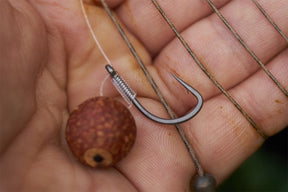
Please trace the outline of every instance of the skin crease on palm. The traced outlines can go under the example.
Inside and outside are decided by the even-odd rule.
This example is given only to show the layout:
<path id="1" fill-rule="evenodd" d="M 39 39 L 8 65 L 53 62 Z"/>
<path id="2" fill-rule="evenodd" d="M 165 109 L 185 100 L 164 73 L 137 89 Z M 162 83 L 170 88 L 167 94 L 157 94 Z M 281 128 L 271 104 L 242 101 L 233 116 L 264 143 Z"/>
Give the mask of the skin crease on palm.
<path id="1" fill-rule="evenodd" d="M 194 165 L 183 143 L 174 127 L 155 123 L 142 116 L 134 107 L 130 108 L 137 125 L 137 136 L 135 145 L 127 157 L 112 168 L 96 170 L 88 168 L 78 163 L 70 154 L 65 144 L 63 133 L 69 112 L 86 99 L 100 95 L 100 85 L 107 75 L 104 67 L 106 63 L 90 34 L 81 11 L 79 0 L 0 0 L 0 50 L 0 99 L 0 120 L 2 125 L 0 131 L 0 191 L 88 191 L 187 191 L 189 181 L 196 173 Z M 169 103 L 178 115 L 184 115 L 195 103 L 192 96 L 185 93 L 184 89 L 168 74 L 173 72 L 197 89 L 205 99 L 203 108 L 197 116 L 182 125 L 201 162 L 204 169 L 215 176 L 218 184 L 222 182 L 242 163 L 261 146 L 264 140 L 232 104 L 224 97 L 199 68 L 174 36 L 151 2 L 147 0 L 106 0 L 114 10 L 144 62 Z M 203 0 L 161 0 L 159 3 L 207 68 L 248 113 L 267 136 L 272 136 L 288 126 L 288 99 L 264 73 L 236 40 Z M 288 55 L 287 44 L 267 21 L 252 2 L 247 0 L 213 0 L 216 5 L 266 66 L 288 90 Z M 104 10 L 91 1 L 86 1 L 85 8 L 96 35 L 116 70 L 124 77 L 137 93 L 141 103 L 157 116 L 168 117 L 148 82 Z M 288 34 L 288 2 L 284 0 L 275 1 L 259 1 L 286 34 Z M 108 80 L 104 85 L 104 95 L 121 99 Z"/>

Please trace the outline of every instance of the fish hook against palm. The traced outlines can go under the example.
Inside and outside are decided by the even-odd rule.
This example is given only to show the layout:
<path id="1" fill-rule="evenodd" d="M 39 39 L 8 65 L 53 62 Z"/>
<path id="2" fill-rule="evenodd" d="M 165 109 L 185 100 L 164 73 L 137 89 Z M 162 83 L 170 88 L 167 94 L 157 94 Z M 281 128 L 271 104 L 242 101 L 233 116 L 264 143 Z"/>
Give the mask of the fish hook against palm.
<path id="1" fill-rule="evenodd" d="M 156 122 L 163 124 L 179 124 L 184 122 L 194 117 L 201 109 L 203 104 L 203 100 L 202 97 L 199 92 L 181 79 L 172 73 L 171 73 L 174 78 L 183 86 L 196 97 L 197 101 L 197 103 L 193 110 L 187 114 L 181 117 L 173 119 L 165 119 L 154 115 L 145 109 L 139 102 L 136 97 L 136 94 L 127 84 L 118 74 L 111 65 L 106 65 L 106 69 L 110 75 L 112 79 L 112 82 L 116 88 L 124 98 L 127 102 L 132 102 L 137 109 L 148 118 Z"/>

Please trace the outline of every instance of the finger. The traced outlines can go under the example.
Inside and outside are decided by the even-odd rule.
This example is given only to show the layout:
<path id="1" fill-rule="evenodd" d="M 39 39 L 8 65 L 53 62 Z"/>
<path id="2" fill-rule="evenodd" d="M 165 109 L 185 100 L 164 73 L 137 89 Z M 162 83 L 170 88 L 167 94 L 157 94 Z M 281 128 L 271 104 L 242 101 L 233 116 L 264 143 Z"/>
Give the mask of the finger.
<path id="1" fill-rule="evenodd" d="M 215 14 L 209 17 L 188 28 L 184 31 L 183 35 L 200 60 L 208 70 L 224 88 L 230 88 L 236 85 L 255 72 L 260 67 L 255 61 L 246 51 L 232 35 L 231 33 L 219 19 Z M 259 11 L 251 1 L 233 1 L 222 7 L 221 12 L 232 24 L 249 46 L 256 54 L 261 61 L 265 64 L 280 52 L 287 47 L 287 43 L 272 26 Z M 154 64 L 159 70 L 160 75 L 165 81 L 170 90 L 176 90 L 167 72 L 171 71 L 181 75 L 182 78 L 199 90 L 205 98 L 209 98 L 220 92 L 195 63 L 191 56 L 185 50 L 178 40 L 174 40 L 163 50 L 155 60 Z M 288 21 L 282 18 L 286 13 L 288 9 L 287 0 L 286 2 L 273 4 L 269 8 L 271 11 L 276 10 L 277 14 L 270 15 L 280 24 L 284 31 L 288 29 Z M 183 108 L 185 108 L 185 104 L 189 103 L 190 96 L 183 96 Z M 192 104 L 185 109 L 188 110 L 194 104 L 190 102 Z M 241 10 L 241 14 L 236 14 L 237 10 Z M 173 98 L 171 100 L 173 104 Z"/>
<path id="2" fill-rule="evenodd" d="M 0 130 L 0 152 L 2 152 L 13 139 L 23 128 L 27 123 L 32 114 L 35 112 L 35 83 L 39 72 L 46 58 L 45 51 L 45 39 L 39 43 L 35 37 L 41 38 L 44 33 L 44 29 L 34 10 L 26 2 L 6 1 L 1 1 L 0 4 L 1 14 L 0 21 L 1 25 L 0 36 L 1 45 L 0 58 L 0 81 L 1 85 L 0 96 L 1 97 L 0 118 L 2 128 Z M 33 55 L 37 52 L 37 55 Z"/>
<path id="3" fill-rule="evenodd" d="M 127 0 L 121 5 L 117 11 L 121 19 L 125 25 L 145 46 L 152 54 L 156 54 L 168 43 L 173 39 L 174 35 L 168 26 L 161 17 L 151 1 Z M 159 1 L 164 10 L 171 18 L 171 19 L 180 32 L 202 18 L 212 13 L 211 9 L 202 1 L 193 1 L 185 0 L 180 2 L 171 0 L 172 1 Z M 223 1 L 216 1 L 216 5 L 220 7 L 229 1 L 225 0 Z"/>
<path id="4" fill-rule="evenodd" d="M 218 181 L 221 182 L 241 164 L 246 159 L 259 148 L 264 140 L 230 102 L 221 95 L 207 101 L 198 116 L 186 124 L 186 130 L 205 170 L 215 175 Z M 267 136 L 271 136 L 283 130 L 288 124 L 288 99 L 268 77 L 262 70 L 260 70 L 238 86 L 232 89 L 231 93 L 256 123 L 259 127 Z M 288 56 L 287 51 L 284 51 L 266 66 L 273 72 L 274 72 L 286 88 L 288 87 L 287 76 L 288 69 L 287 64 Z"/>

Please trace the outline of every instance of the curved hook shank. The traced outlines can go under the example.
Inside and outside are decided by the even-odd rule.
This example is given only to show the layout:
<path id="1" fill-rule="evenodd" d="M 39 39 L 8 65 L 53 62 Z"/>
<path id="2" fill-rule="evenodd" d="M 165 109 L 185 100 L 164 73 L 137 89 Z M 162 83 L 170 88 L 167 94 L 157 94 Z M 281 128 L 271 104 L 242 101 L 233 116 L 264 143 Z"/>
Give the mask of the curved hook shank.
<path id="1" fill-rule="evenodd" d="M 138 110 L 148 118 L 156 122 L 163 124 L 179 124 L 184 122 L 190 119 L 196 115 L 201 109 L 203 104 L 203 100 L 202 97 L 199 92 L 192 87 L 181 79 L 172 73 L 171 73 L 176 80 L 190 92 L 195 96 L 197 100 L 197 104 L 193 110 L 184 116 L 178 118 L 172 119 L 165 119 L 154 115 L 145 109 L 139 102 L 136 97 L 136 95 L 134 92 L 127 84 L 118 74 L 112 67 L 111 65 L 106 65 L 106 69 L 110 75 L 112 79 L 113 83 L 116 88 L 120 93 L 127 101 L 127 98 L 133 103 Z"/>
<path id="2" fill-rule="evenodd" d="M 132 99 L 132 103 L 136 106 L 139 111 L 147 117 L 152 120 L 162 124 L 179 124 L 184 122 L 187 121 L 195 116 L 201 109 L 203 104 L 203 100 L 202 97 L 199 92 L 192 87 L 181 79 L 172 73 L 171 73 L 175 79 L 197 98 L 197 104 L 193 110 L 184 116 L 178 118 L 172 119 L 167 119 L 161 118 L 152 114 L 148 111 L 140 104 L 136 98 Z"/>

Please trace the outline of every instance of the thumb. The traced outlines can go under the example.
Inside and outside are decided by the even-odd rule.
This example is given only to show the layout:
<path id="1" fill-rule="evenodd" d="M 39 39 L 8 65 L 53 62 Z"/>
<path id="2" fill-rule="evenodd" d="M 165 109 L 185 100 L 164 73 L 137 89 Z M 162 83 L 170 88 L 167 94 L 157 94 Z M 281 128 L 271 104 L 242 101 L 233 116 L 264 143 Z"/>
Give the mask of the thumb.
<path id="1" fill-rule="evenodd" d="M 44 33 L 44 27 L 41 27 L 41 23 L 35 12 L 26 1 L 9 1 L 5 0 L 0 2 L 0 14 L 1 12 L 0 23 L 1 28 L 0 31 L 0 83 L 1 88 L 0 93 L 0 120 L 2 127 L 0 130 L 0 154 L 12 139 L 20 132 L 22 127 L 26 124 L 33 113 L 35 109 L 35 82 L 40 69 L 45 57 L 45 43 L 41 37 Z M 42 39 L 42 41 L 38 41 L 38 37 Z"/>

